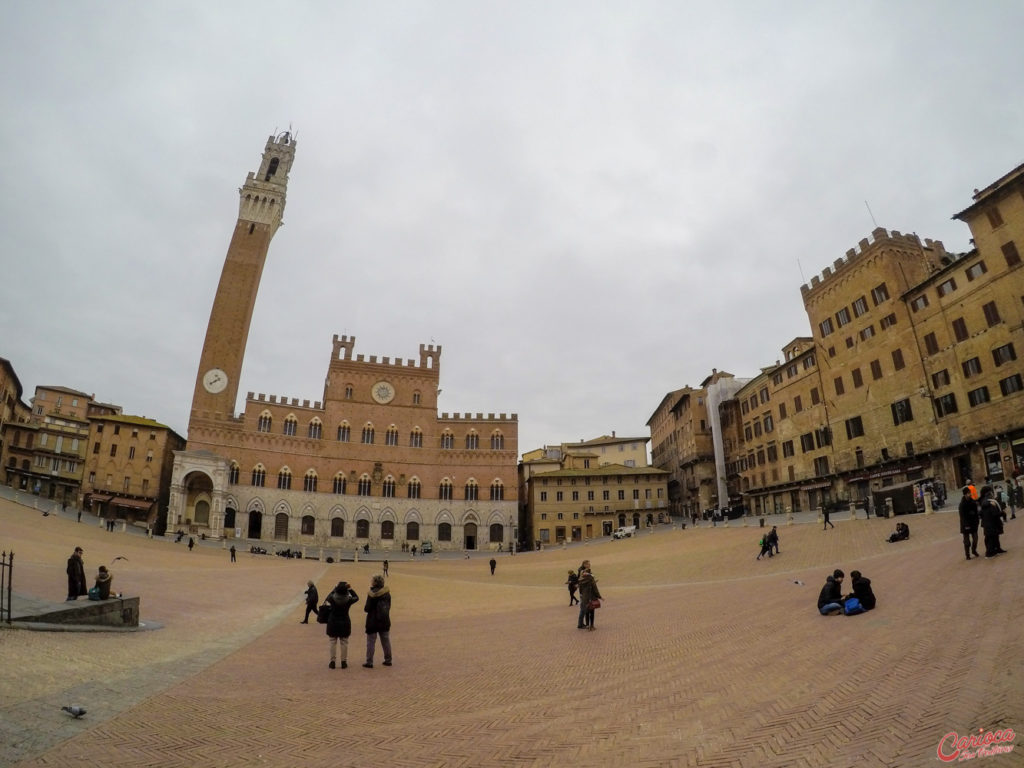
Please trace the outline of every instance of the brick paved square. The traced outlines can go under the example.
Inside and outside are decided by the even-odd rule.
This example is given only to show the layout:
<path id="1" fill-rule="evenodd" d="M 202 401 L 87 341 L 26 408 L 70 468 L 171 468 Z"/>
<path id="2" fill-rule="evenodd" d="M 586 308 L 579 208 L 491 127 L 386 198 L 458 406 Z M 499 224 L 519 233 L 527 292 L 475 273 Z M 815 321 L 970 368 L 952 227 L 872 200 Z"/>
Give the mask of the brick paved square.
<path id="1" fill-rule="evenodd" d="M 646 532 L 635 538 L 501 557 L 492 577 L 484 555 L 456 559 L 391 557 L 394 666 L 363 669 L 362 598 L 379 563 L 323 563 L 241 553 L 233 565 L 219 543 L 207 542 L 191 553 L 170 541 L 114 533 L 0 501 L 1 548 L 17 552 L 16 590 L 55 601 L 63 599 L 65 561 L 74 545 L 83 545 L 88 575 L 117 556 L 114 588 L 141 595 L 141 616 L 162 628 L 134 633 L 0 631 L 4 671 L 0 676 L 0 764 L 24 766 L 364 766 L 919 766 L 940 764 L 935 751 L 945 734 L 1024 727 L 1020 521 L 1007 523 L 1006 556 L 964 561 L 954 512 L 912 517 L 912 540 L 889 545 L 890 520 L 839 521 L 828 533 L 812 524 L 781 526 L 781 555 L 756 562 L 758 529 L 741 526 Z M 348 670 L 330 670 L 323 626 L 302 626 L 302 592 L 311 577 L 324 595 L 339 578 L 351 581 L 362 599 L 355 607 Z M 859 569 L 872 580 L 880 605 L 858 617 L 820 617 L 814 603 L 825 576 L 834 568 Z M 563 581 L 584 557 L 591 560 L 605 600 L 594 632 L 579 631 Z M 980 766 L 1023 765 L 1024 747 L 1016 735 L 1011 753 L 971 761 Z M 88 707 L 88 716 L 76 721 L 59 710 L 70 702 Z"/>

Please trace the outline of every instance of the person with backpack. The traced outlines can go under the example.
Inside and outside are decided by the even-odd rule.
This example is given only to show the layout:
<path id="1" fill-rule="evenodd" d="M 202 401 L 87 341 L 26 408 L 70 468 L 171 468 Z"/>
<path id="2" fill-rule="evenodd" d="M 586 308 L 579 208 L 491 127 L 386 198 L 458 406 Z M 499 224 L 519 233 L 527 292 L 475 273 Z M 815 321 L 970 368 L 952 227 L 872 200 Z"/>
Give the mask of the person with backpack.
<path id="1" fill-rule="evenodd" d="M 568 578 L 566 583 L 569 593 L 570 600 L 569 607 L 580 602 L 576 595 L 578 586 L 579 578 L 576 572 L 572 570 L 568 570 Z"/>
<path id="2" fill-rule="evenodd" d="M 761 560 L 766 553 L 770 557 L 774 556 L 771 550 L 771 545 L 769 535 L 765 533 L 761 538 L 759 543 L 761 548 L 756 560 Z"/>
<path id="3" fill-rule="evenodd" d="M 390 641 L 390 631 L 391 625 L 390 616 L 391 596 L 390 591 L 385 582 L 383 575 L 378 574 L 372 577 L 371 588 L 364 606 L 364 610 L 367 614 L 365 628 L 367 639 L 365 668 L 372 668 L 377 637 L 379 634 L 384 657 L 383 666 L 392 666 L 392 649 Z"/>
<path id="4" fill-rule="evenodd" d="M 853 590 L 847 597 L 844 603 L 844 614 L 851 615 L 874 609 L 877 603 L 876 598 L 873 592 L 870 579 L 863 576 L 859 570 L 855 570 L 851 572 L 851 586 Z M 857 600 L 856 608 L 852 609 L 847 605 L 850 599 Z"/>
<path id="5" fill-rule="evenodd" d="M 342 670 L 347 668 L 347 660 L 348 644 L 351 633 L 351 621 L 349 615 L 349 610 L 352 605 L 359 601 L 359 597 L 347 582 L 341 580 L 328 596 L 320 610 L 329 610 L 326 626 L 326 633 L 329 639 L 330 649 L 330 656 L 329 669 L 336 669 L 336 648 L 340 645 L 340 663 Z"/>

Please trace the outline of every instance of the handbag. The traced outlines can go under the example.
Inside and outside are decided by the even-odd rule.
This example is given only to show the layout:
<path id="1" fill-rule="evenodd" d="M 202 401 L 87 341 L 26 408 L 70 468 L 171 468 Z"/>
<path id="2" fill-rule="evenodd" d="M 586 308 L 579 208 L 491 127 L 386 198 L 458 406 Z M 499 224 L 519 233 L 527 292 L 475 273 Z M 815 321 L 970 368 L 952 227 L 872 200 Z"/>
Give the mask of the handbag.
<path id="1" fill-rule="evenodd" d="M 587 603 L 587 610 L 595 610 L 601 607 L 601 600 L 596 598 Z"/>
<path id="2" fill-rule="evenodd" d="M 317 611 L 317 623 L 323 624 L 327 624 L 332 611 L 332 606 L 327 600 L 322 604 L 321 604 Z"/>
<path id="3" fill-rule="evenodd" d="M 100 600 L 100 591 L 98 586 L 94 586 L 88 589 L 88 599 L 91 600 L 96 601 Z"/>

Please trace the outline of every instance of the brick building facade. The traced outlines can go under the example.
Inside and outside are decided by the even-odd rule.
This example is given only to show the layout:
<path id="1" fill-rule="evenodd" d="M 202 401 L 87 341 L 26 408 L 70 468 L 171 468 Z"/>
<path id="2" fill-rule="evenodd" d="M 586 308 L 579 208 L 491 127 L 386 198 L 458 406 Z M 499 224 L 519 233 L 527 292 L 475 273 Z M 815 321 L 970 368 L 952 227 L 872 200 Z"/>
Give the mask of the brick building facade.
<path id="1" fill-rule="evenodd" d="M 258 173 L 250 173 L 240 193 L 240 208 L 213 307 L 197 374 L 186 449 L 175 456 L 167 525 L 202 533 L 305 546 L 393 549 L 430 542 L 439 549 L 472 549 L 504 547 L 517 536 L 517 414 L 437 413 L 441 379 L 441 346 L 420 345 L 417 360 L 355 355 L 355 337 L 334 336 L 321 401 L 248 393 L 243 414 L 233 413 L 252 309 L 270 241 L 280 222 L 296 144 L 288 133 L 269 138 Z"/>

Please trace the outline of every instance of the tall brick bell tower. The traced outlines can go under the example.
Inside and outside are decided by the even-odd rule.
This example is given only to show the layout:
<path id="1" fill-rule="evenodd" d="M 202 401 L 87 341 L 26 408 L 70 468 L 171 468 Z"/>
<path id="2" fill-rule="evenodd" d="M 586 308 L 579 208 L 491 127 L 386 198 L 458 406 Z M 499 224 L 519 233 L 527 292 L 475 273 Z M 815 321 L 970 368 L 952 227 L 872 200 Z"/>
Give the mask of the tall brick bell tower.
<path id="1" fill-rule="evenodd" d="M 258 173 L 250 172 L 240 192 L 239 214 L 229 246 L 212 308 L 195 383 L 189 425 L 190 434 L 194 423 L 234 416 L 239 380 L 254 306 L 269 245 L 282 221 L 289 173 L 293 162 L 296 143 L 289 131 L 268 138 Z"/>

